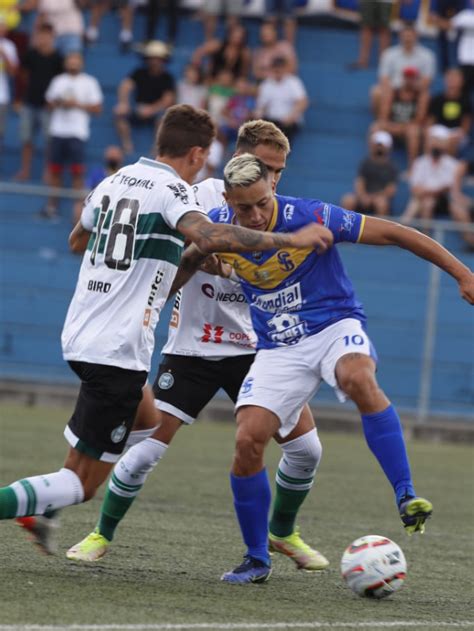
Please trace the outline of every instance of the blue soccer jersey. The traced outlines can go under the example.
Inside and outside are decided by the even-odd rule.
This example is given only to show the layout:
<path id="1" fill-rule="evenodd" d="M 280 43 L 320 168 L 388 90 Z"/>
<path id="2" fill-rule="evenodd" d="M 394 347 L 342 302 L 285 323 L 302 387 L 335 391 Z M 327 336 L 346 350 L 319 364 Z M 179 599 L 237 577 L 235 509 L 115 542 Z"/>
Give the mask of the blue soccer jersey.
<path id="1" fill-rule="evenodd" d="M 258 338 L 257 349 L 295 344 L 305 337 L 318 333 L 328 326 L 345 318 L 356 318 L 364 324 L 366 320 L 362 305 L 356 298 L 352 284 L 347 275 L 336 247 L 332 247 L 323 254 L 319 254 L 312 248 L 303 249 L 289 248 L 243 253 L 225 253 L 220 256 L 233 267 L 241 282 L 242 288 L 250 307 L 252 323 Z M 361 236 L 365 219 L 363 215 L 317 200 L 303 199 L 276 195 L 274 212 L 268 230 L 275 232 L 293 232 L 312 222 L 316 222 L 327 227 L 333 234 L 335 243 L 344 242 L 357 242 Z M 231 223 L 235 220 L 232 208 L 224 207 L 211 211 L 209 217 L 216 223 Z"/>

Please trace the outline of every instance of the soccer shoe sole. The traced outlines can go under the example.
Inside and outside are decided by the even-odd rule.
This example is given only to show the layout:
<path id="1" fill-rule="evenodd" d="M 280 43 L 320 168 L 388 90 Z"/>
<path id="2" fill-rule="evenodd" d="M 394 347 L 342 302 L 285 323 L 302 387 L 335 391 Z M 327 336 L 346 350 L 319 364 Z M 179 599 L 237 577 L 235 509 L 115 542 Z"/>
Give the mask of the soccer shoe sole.
<path id="1" fill-rule="evenodd" d="M 433 507 L 432 503 L 430 501 L 423 498 L 415 498 L 406 502 L 403 515 L 401 514 L 402 521 L 405 516 L 414 520 L 414 523 L 408 524 L 403 524 L 408 535 L 412 535 L 418 532 L 423 535 L 425 531 L 425 522 L 432 515 Z"/>

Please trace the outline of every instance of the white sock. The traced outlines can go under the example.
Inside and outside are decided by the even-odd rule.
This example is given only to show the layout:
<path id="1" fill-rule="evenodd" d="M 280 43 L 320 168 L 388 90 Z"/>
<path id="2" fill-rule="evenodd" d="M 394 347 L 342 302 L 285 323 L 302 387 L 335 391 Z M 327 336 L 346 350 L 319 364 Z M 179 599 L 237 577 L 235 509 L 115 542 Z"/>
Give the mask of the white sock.
<path id="1" fill-rule="evenodd" d="M 84 498 L 84 491 L 81 481 L 75 472 L 69 469 L 64 468 L 53 473 L 26 478 L 13 483 L 11 487 L 15 493 L 18 503 L 16 516 L 42 515 L 46 512 L 52 511 L 82 502 Z"/>
<path id="2" fill-rule="evenodd" d="M 283 451 L 276 475 L 276 482 L 282 487 L 291 490 L 298 490 L 302 491 L 311 489 L 314 481 L 314 477 L 322 455 L 322 446 L 316 428 L 291 441 L 280 445 Z"/>
<path id="3" fill-rule="evenodd" d="M 133 446 L 152 436 L 158 427 L 157 426 L 150 429 L 131 431 L 126 442 L 125 449 L 127 450 Z"/>
<path id="4" fill-rule="evenodd" d="M 132 447 L 122 456 L 115 466 L 108 485 L 109 490 L 117 495 L 130 498 L 136 496 L 139 492 L 149 474 L 164 455 L 169 445 L 152 438 L 147 438 Z"/>

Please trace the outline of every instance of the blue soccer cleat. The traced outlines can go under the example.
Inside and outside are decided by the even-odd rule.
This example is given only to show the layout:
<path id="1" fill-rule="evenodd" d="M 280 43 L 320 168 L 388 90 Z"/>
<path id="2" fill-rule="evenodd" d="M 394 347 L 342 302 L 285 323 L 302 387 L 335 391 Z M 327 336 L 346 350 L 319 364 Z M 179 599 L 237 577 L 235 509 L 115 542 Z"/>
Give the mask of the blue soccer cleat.
<path id="1" fill-rule="evenodd" d="M 237 567 L 233 570 L 222 575 L 221 580 L 225 582 L 236 584 L 255 583 L 263 583 L 270 577 L 272 570 L 270 562 L 268 564 L 260 560 L 248 555 L 246 555 L 242 564 Z"/>
<path id="2" fill-rule="evenodd" d="M 432 515 L 433 505 L 429 500 L 419 497 L 413 497 L 402 500 L 399 506 L 399 513 L 407 534 L 411 535 L 417 532 L 424 533 L 425 527 L 425 521 Z"/>

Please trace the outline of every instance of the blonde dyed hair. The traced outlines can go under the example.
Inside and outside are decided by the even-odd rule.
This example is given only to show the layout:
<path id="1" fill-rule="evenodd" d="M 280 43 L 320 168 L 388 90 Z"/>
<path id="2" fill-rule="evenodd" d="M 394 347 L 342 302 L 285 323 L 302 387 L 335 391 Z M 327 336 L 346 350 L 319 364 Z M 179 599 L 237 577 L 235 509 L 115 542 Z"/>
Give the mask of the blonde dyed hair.
<path id="1" fill-rule="evenodd" d="M 224 168 L 224 183 L 226 191 L 230 190 L 237 187 L 245 188 L 250 186 L 262 179 L 267 179 L 269 174 L 268 170 L 264 163 L 255 156 L 249 153 L 245 153 L 231 159 Z"/>

